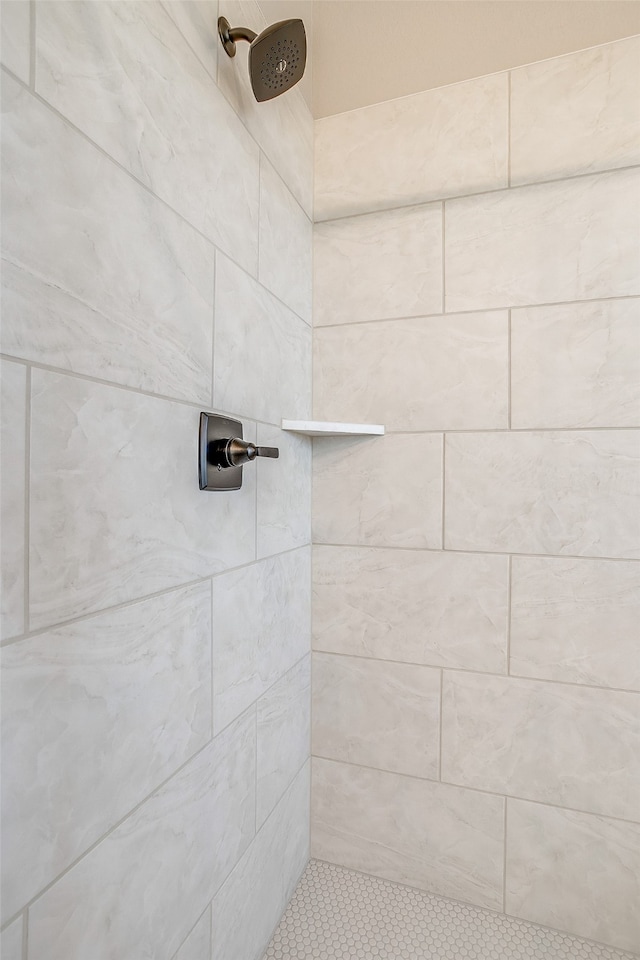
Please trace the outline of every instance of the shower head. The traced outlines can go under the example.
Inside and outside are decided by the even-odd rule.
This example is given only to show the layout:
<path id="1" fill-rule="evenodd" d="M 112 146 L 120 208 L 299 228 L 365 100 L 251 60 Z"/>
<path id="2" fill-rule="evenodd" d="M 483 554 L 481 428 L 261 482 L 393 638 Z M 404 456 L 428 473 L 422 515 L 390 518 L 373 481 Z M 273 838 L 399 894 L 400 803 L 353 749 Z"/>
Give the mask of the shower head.
<path id="1" fill-rule="evenodd" d="M 302 78 L 306 62 L 306 36 L 303 21 L 299 19 L 291 19 L 278 22 L 268 27 L 258 35 L 253 31 L 245 27 L 231 28 L 224 16 L 218 19 L 218 31 L 223 46 L 229 57 L 235 57 L 237 40 L 245 40 L 250 43 L 249 54 L 249 73 L 254 96 L 258 102 L 269 100 L 285 92 Z"/>

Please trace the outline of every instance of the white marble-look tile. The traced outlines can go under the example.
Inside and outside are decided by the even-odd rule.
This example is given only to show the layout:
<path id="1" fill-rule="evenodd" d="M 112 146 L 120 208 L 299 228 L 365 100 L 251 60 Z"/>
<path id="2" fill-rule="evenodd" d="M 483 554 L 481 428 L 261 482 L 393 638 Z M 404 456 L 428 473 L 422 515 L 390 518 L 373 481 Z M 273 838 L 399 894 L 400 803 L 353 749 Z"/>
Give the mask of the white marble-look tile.
<path id="1" fill-rule="evenodd" d="M 593 427 L 624 427 L 640 425 L 640 299 L 617 300 L 512 310 L 511 331 L 511 424 L 514 428 Z"/>
<path id="2" fill-rule="evenodd" d="M 258 424 L 258 444 L 279 448 L 279 458 L 275 460 L 267 458 L 257 460 L 257 550 L 259 558 L 308 544 L 311 538 L 311 506 L 312 452 L 311 441 L 307 438 L 293 435 L 275 427 Z"/>
<path id="3" fill-rule="evenodd" d="M 261 283 L 290 307 L 296 314 L 310 324 L 312 319 L 312 261 L 313 233 L 310 219 L 290 192 L 271 164 L 264 157 L 261 162 L 260 203 L 259 260 L 258 277 Z"/>
<path id="4" fill-rule="evenodd" d="M 211 960 L 211 908 L 209 905 L 203 914 L 176 954 L 174 960 Z"/>
<path id="5" fill-rule="evenodd" d="M 429 667 L 320 653 L 313 653 L 313 702 L 312 753 L 316 756 L 434 780 L 438 778 L 440 718 L 440 685 L 441 671 Z"/>
<path id="6" fill-rule="evenodd" d="M 445 213 L 446 310 L 451 312 L 633 295 L 640 293 L 640 245 L 638 241 L 639 218 L 636 204 L 628 201 L 640 191 L 640 170 L 633 169 L 594 175 L 561 182 L 530 186 L 447 202 Z"/>
<path id="7" fill-rule="evenodd" d="M 272 686 L 257 703 L 257 826 L 262 825 L 310 755 L 311 669 L 311 657 L 307 656 Z"/>
<path id="8" fill-rule="evenodd" d="M 384 424 L 387 430 L 489 429 L 506 427 L 508 423 L 508 319 L 506 311 L 465 315 L 423 318 L 314 329 L 314 411 L 318 418 Z"/>
<path id="9" fill-rule="evenodd" d="M 213 404 L 218 408 L 280 425 L 282 418 L 304 419 L 309 417 L 311 408 L 311 328 L 254 280 L 224 256 L 218 255 L 217 260 Z"/>
<path id="10" fill-rule="evenodd" d="M 433 782 L 326 760 L 313 758 L 311 853 L 315 857 L 444 896 L 502 910 L 504 827 L 504 799 Z"/>
<path id="11" fill-rule="evenodd" d="M 316 545 L 313 550 L 313 645 L 316 650 L 372 658 L 506 674 L 507 603 L 508 579 L 507 558 L 498 556 L 394 549 L 335 547 Z"/>
<path id="12" fill-rule="evenodd" d="M 640 621 L 640 564 L 626 561 L 514 557 L 512 561 L 510 672 L 514 675 L 635 690 L 640 691 L 640 655 L 638 649 L 638 625 Z"/>
<path id="13" fill-rule="evenodd" d="M 2 459 L 2 473 L 0 487 L 0 509 L 3 535 L 0 539 L 0 569 L 2 585 L 0 608 L 0 636 L 4 640 L 22 633 L 25 629 L 25 479 L 27 377 L 26 368 L 22 365 L 3 360 L 0 364 L 0 444 Z"/>
<path id="14" fill-rule="evenodd" d="M 511 71 L 510 121 L 511 125 L 510 168 L 512 184 L 554 179 L 566 176 L 640 164 L 640 108 L 637 92 L 640 85 L 640 37 L 636 36 L 519 68 Z"/>
<path id="15" fill-rule="evenodd" d="M 505 187 L 507 183 L 507 120 L 508 76 L 504 73 L 422 92 L 316 121 L 315 217 L 319 220 Z"/>
<path id="16" fill-rule="evenodd" d="M 1 30 L 0 61 L 21 80 L 28 85 L 30 77 L 30 0 L 2 0 L 0 7 L 0 24 Z M 3 77 L 3 84 L 7 80 Z"/>
<path id="17" fill-rule="evenodd" d="M 217 245 L 255 275 L 257 264 L 259 149 L 161 4 L 142 2 L 68 2 L 54 0 L 40 5 L 37 18 L 37 92 Z"/>
<path id="18" fill-rule="evenodd" d="M 327 325 L 440 313 L 442 306 L 442 205 L 437 203 L 375 213 L 317 224 L 314 228 L 314 325 Z"/>
<path id="19" fill-rule="evenodd" d="M 255 474 L 246 470 L 242 490 L 226 494 L 198 489 L 196 448 L 199 419 L 197 408 L 136 394 L 132 392 L 34 369 L 32 375 L 32 412 L 30 540 L 30 602 L 32 627 L 44 626 L 175 586 L 252 560 L 255 556 Z"/>
<path id="20" fill-rule="evenodd" d="M 316 444 L 313 460 L 313 485 L 312 508 L 314 542 L 321 543 L 440 549 L 442 544 L 442 436 L 438 434 L 408 435 L 391 434 L 373 439 L 338 438 L 324 439 Z"/>
<path id="21" fill-rule="evenodd" d="M 247 848 L 254 833 L 255 797 L 255 714 L 251 711 L 209 744 L 152 797 L 144 803 L 29 908 L 29 960 L 110 960 L 114 957 L 146 957 L 161 960 L 172 957 L 195 922 Z"/>
<path id="22" fill-rule="evenodd" d="M 616 946 L 624 950 L 640 952 L 640 827 L 632 824 L 516 800 L 507 800 L 506 910 L 509 914 Z"/>
<path id="23" fill-rule="evenodd" d="M 81 621 L 10 645 L 2 650 L 3 857 L 2 896 L 4 918 L 14 914 L 210 739 L 212 716 L 211 691 L 211 594 L 209 582 Z"/>
<path id="24" fill-rule="evenodd" d="M 218 59 L 218 85 L 309 217 L 313 210 L 313 168 L 314 164 L 313 119 L 299 87 L 269 101 L 257 103 L 251 89 L 248 67 L 248 43 L 237 43 L 236 57 L 230 58 L 221 50 Z M 246 26 L 259 33 L 268 25 L 260 6 L 255 0 L 219 0 L 220 14 L 226 17 L 232 26 Z M 311 52 L 308 35 L 308 58 Z M 311 68 L 308 61 L 305 73 Z"/>
<path id="25" fill-rule="evenodd" d="M 23 917 L 19 916 L 16 920 L 7 927 L 2 933 L 0 937 L 0 955 L 3 960 L 22 960 L 23 956 Z"/>
<path id="26" fill-rule="evenodd" d="M 212 960 L 261 960 L 273 932 L 309 859 L 309 840 L 310 772 L 307 763 L 260 830 L 251 845 L 214 899 L 212 906 Z"/>
<path id="27" fill-rule="evenodd" d="M 442 779 L 456 784 L 614 817 L 637 819 L 640 809 L 640 694 L 603 690 L 556 683 L 444 672 L 442 719 Z"/>
<path id="28" fill-rule="evenodd" d="M 446 439 L 445 516 L 445 546 L 449 549 L 476 549 L 494 551 L 627 558 L 640 558 L 640 514 L 637 509 L 637 498 L 640 493 L 640 436 L 637 431 L 612 431 L 591 432 L 466 434 L 448 435 Z"/>
<path id="29" fill-rule="evenodd" d="M 174 22 L 201 63 L 215 82 L 217 77 L 217 63 L 218 55 L 222 50 L 218 32 L 218 0 L 160 0 Z"/>
<path id="30" fill-rule="evenodd" d="M 310 651 L 310 548 L 303 548 L 215 578 L 213 582 L 214 729 L 219 730 L 266 692 L 269 687 Z"/>
<path id="31" fill-rule="evenodd" d="M 3 315 L 2 348 L 5 353 L 186 400 L 210 403 L 212 366 L 214 247 L 28 92 L 9 79 L 3 85 Z"/>

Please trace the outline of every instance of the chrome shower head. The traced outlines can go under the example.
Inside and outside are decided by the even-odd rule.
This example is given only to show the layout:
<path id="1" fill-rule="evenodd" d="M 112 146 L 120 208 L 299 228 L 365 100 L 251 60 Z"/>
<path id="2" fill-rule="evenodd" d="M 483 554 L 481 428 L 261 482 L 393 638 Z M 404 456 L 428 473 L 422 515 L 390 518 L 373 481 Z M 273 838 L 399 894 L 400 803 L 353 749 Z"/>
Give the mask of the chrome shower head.
<path id="1" fill-rule="evenodd" d="M 293 19 L 281 21 L 268 27 L 258 35 L 253 31 L 245 27 L 231 28 L 224 16 L 218 19 L 218 31 L 223 47 L 230 57 L 235 56 L 237 40 L 245 40 L 250 43 L 249 54 L 249 73 L 254 96 L 259 103 L 271 99 L 285 92 L 298 82 L 303 75 L 306 62 L 306 36 L 303 21 L 299 19 Z"/>

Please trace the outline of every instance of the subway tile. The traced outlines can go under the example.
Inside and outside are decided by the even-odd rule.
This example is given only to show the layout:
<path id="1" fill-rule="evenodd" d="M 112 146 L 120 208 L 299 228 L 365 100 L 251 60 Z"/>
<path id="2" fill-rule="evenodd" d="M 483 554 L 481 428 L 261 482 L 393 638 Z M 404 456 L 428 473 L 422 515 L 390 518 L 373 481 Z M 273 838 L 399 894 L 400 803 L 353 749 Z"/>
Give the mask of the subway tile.
<path id="1" fill-rule="evenodd" d="M 310 803 L 309 766 L 307 762 L 271 815 L 258 832 L 253 842 L 215 898 L 212 905 L 213 960 L 260 960 L 279 920 L 309 859 L 309 807 Z"/>
<path id="2" fill-rule="evenodd" d="M 504 823 L 504 799 L 446 785 L 315 758 L 313 764 L 311 852 L 313 857 L 449 897 L 473 903 L 496 910 L 502 910 Z"/>
<path id="3" fill-rule="evenodd" d="M 220 53 L 218 60 L 218 85 L 307 214 L 311 218 L 313 206 L 313 119 L 299 87 L 269 101 L 257 103 L 251 89 L 248 66 L 248 44 L 239 43 L 233 60 Z M 233 25 L 244 25 L 260 33 L 267 24 L 260 5 L 254 0 L 220 0 L 220 13 Z M 311 68 L 308 61 L 306 71 Z"/>
<path id="4" fill-rule="evenodd" d="M 211 908 L 209 905 L 204 913 L 180 948 L 175 956 L 174 960 L 211 960 Z"/>
<path id="5" fill-rule="evenodd" d="M 499 673 L 506 673 L 508 566 L 506 557 L 445 552 L 430 552 L 323 546 L 314 547 L 313 608 L 314 650 L 381 659 Z"/>
<path id="6" fill-rule="evenodd" d="M 1 512 L 2 526 L 2 536 L 0 542 L 0 566 L 2 577 L 0 632 L 3 640 L 20 634 L 27 628 L 24 621 L 25 589 L 25 480 L 27 373 L 25 366 L 2 360 L 0 364 L 1 415 L 0 428 L 0 444 L 2 452 Z"/>
<path id="7" fill-rule="evenodd" d="M 515 675 L 576 683 L 592 684 L 640 691 L 640 657 L 638 651 L 638 625 L 640 621 L 640 564 L 624 561 L 514 557 L 512 563 L 512 602 L 511 611 L 510 672 Z"/>
<path id="8" fill-rule="evenodd" d="M 15 74 L 19 79 L 28 85 L 30 78 L 30 11 L 31 5 L 29 0 L 2 0 L 0 21 L 1 29 L 0 58 L 2 64 Z M 3 85 L 7 82 L 7 78 L 3 77 Z"/>
<path id="9" fill-rule="evenodd" d="M 498 188 L 507 186 L 507 120 L 508 76 L 504 73 L 422 92 L 316 121 L 315 218 L 320 220 Z"/>
<path id="10" fill-rule="evenodd" d="M 2 932 L 0 939 L 0 954 L 4 960 L 22 960 L 23 956 L 23 917 L 20 916 Z"/>
<path id="11" fill-rule="evenodd" d="M 442 727 L 442 780 L 460 785 L 615 817 L 636 819 L 640 810 L 640 694 L 526 680 L 444 672 Z"/>
<path id="12" fill-rule="evenodd" d="M 215 407 L 279 425 L 282 419 L 308 419 L 311 405 L 311 331 L 308 325 L 224 256 L 218 256 L 216 280 L 216 316 L 213 396 Z"/>
<path id="13" fill-rule="evenodd" d="M 637 92 L 640 82 L 640 37 L 629 38 L 516 69 L 511 72 L 511 130 L 510 167 L 512 184 L 540 181 L 627 166 L 640 163 L 640 109 Z"/>
<path id="14" fill-rule="evenodd" d="M 568 181 L 530 186 L 447 202 L 445 214 L 446 311 L 451 312 L 633 295 L 640 293 L 640 246 L 638 242 L 638 215 L 636 207 L 628 198 L 638 195 L 640 171 L 636 169 L 583 177 Z M 615 237 L 615 252 L 610 256 L 602 256 L 608 248 Z"/>
<path id="15" fill-rule="evenodd" d="M 543 925 L 568 931 L 630 951 L 640 951 L 640 829 L 639 825 L 509 799 L 507 821 L 506 909 L 508 913 Z"/>
<path id="16" fill-rule="evenodd" d="M 388 430 L 423 430 L 488 429 L 508 427 L 508 319 L 506 311 L 488 313 L 401 320 L 314 330 L 314 403 L 316 415 L 321 418 L 385 424 Z"/>
<path id="17" fill-rule="evenodd" d="M 237 716 L 310 651 L 310 549 L 305 548 L 288 554 L 265 560 L 237 571 L 233 571 L 213 580 L 214 729 L 219 730 Z"/>
<path id="18" fill-rule="evenodd" d="M 213 316 L 214 247 L 28 92 L 8 80 L 3 86 L 3 177 L 5 184 L 3 200 L 3 316 L 2 349 L 11 355 L 185 400 L 208 403 L 211 396 Z"/>
<path id="19" fill-rule="evenodd" d="M 198 490 L 196 455 L 198 409 L 115 388 L 34 369 L 32 375 L 32 415 L 30 541 L 31 627 L 48 625 L 201 578 L 255 558 L 255 475 L 246 470 L 243 490 L 226 497 Z"/>
<path id="20" fill-rule="evenodd" d="M 309 655 L 293 668 L 271 687 L 257 703 L 257 824 L 262 825 L 310 755 L 310 720 L 311 670 Z"/>
<path id="21" fill-rule="evenodd" d="M 312 521 L 314 542 L 324 543 L 428 548 L 440 549 L 442 533 L 442 438 L 439 434 L 410 436 L 392 435 L 366 440 L 350 438 L 327 439 L 316 445 L 313 467 Z"/>
<path id="22" fill-rule="evenodd" d="M 257 269 L 259 150 L 161 4 L 138 2 L 48 2 L 39 7 L 37 19 L 37 93 L 236 261 L 255 274 Z"/>
<path id="23" fill-rule="evenodd" d="M 257 539 L 258 557 L 263 557 L 311 543 L 310 515 L 311 511 L 312 455 L 311 443 L 309 439 L 285 432 L 276 427 L 258 424 L 258 441 L 261 445 L 278 447 L 280 454 L 277 460 L 266 459 L 257 461 Z"/>
<path id="24" fill-rule="evenodd" d="M 640 557 L 640 517 L 634 504 L 640 489 L 640 448 L 638 431 L 611 431 L 594 432 L 463 434 L 446 436 L 445 519 L 445 546 L 449 549 L 470 549 L 524 553 L 541 553 L 620 558 Z"/>
<path id="25" fill-rule="evenodd" d="M 313 716 L 312 753 L 320 757 L 352 763 L 387 771 L 435 780 L 439 777 L 440 689 L 441 671 L 428 667 L 319 653 L 313 655 Z"/>
<path id="26" fill-rule="evenodd" d="M 261 283 L 284 302 L 300 317 L 308 323 L 312 321 L 312 223 L 269 162 L 264 158 L 261 164 L 260 221 L 259 244 L 259 265 L 258 276 Z"/>
<path id="27" fill-rule="evenodd" d="M 2 650 L 3 716 L 3 906 L 6 918 L 22 907 L 211 738 L 211 598 L 209 582 L 120 609 L 12 644 Z"/>
<path id="28" fill-rule="evenodd" d="M 252 711 L 219 736 L 50 888 L 29 908 L 29 960 L 68 960 L 72 958 L 152 957 L 162 960 L 172 957 L 197 919 L 249 845 L 254 832 L 255 716 Z"/>
<path id="29" fill-rule="evenodd" d="M 198 59 L 207 71 L 215 84 L 217 75 L 217 64 L 218 54 L 222 49 L 218 32 L 218 0 L 161 0 L 163 7 L 174 22 Z"/>
<path id="30" fill-rule="evenodd" d="M 640 425 L 640 299 L 618 300 L 521 309 L 512 311 L 511 332 L 511 424 L 513 428 L 624 427 Z"/>
<path id="31" fill-rule="evenodd" d="M 430 204 L 370 214 L 314 225 L 314 325 L 324 325 L 440 313 L 442 305 L 442 204 Z"/>

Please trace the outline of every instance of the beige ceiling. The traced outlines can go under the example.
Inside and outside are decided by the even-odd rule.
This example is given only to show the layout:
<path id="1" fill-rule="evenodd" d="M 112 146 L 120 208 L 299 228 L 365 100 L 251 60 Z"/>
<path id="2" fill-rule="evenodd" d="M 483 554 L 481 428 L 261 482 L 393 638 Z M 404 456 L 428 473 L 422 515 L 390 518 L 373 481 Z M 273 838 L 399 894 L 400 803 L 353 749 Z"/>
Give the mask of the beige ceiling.
<path id="1" fill-rule="evenodd" d="M 261 5 L 269 21 L 300 15 L 307 25 L 312 51 L 312 72 L 302 80 L 302 90 L 317 118 L 528 63 L 640 33 L 640 0 L 262 0 Z"/>

